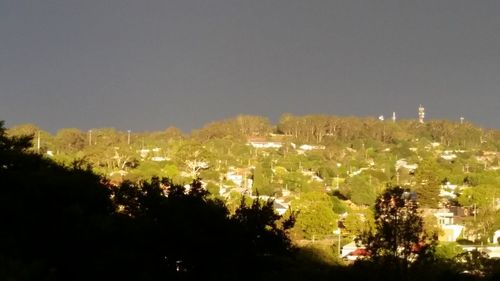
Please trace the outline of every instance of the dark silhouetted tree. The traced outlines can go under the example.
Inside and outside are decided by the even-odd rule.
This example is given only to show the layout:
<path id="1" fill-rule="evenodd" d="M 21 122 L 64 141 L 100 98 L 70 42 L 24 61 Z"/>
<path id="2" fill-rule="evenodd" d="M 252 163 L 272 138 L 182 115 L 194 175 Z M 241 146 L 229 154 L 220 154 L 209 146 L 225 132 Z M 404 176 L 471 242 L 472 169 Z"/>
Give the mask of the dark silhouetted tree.
<path id="1" fill-rule="evenodd" d="M 372 260 L 397 271 L 402 280 L 407 279 L 407 271 L 411 262 L 416 260 L 419 252 L 423 251 L 425 241 L 423 224 L 423 220 L 419 213 L 416 194 L 397 186 L 389 188 L 378 197 L 375 203 L 375 228 L 374 232 L 367 232 L 361 236 L 361 240 L 366 246 Z"/>
<path id="2" fill-rule="evenodd" d="M 0 254 L 0 280 L 173 280 L 243 280 L 259 276 L 263 271 L 275 269 L 275 259 L 290 256 L 292 246 L 285 230 L 293 225 L 293 219 L 281 221 L 281 217 L 275 214 L 271 203 L 255 203 L 250 206 L 241 205 L 232 218 L 223 202 L 211 197 L 198 180 L 194 180 L 189 189 L 158 178 L 136 184 L 127 182 L 114 186 L 77 163 L 71 167 L 65 167 L 30 151 L 30 137 L 8 137 L 0 122 Z M 251 267 L 253 275 L 247 274 Z"/>

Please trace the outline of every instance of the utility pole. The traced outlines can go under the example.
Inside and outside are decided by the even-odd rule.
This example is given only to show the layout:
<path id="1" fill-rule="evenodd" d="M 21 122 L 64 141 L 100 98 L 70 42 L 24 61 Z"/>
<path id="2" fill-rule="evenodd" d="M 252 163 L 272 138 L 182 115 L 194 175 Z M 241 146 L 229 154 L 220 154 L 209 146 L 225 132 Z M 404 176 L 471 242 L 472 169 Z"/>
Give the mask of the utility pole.
<path id="1" fill-rule="evenodd" d="M 247 184 L 246 173 L 246 169 L 244 169 L 242 177 L 243 185 L 243 187 L 246 191 L 247 189 Z"/>
<path id="2" fill-rule="evenodd" d="M 273 183 L 274 176 L 273 165 L 273 160 L 271 160 L 271 174 L 270 183 Z"/>
<path id="3" fill-rule="evenodd" d="M 89 135 L 88 133 L 89 137 L 89 146 L 93 145 L 92 144 L 92 130 L 90 130 L 88 131 Z"/>
<path id="4" fill-rule="evenodd" d="M 474 204 L 474 221 L 476 221 L 477 208 L 477 204 L 475 202 Z"/>
<path id="5" fill-rule="evenodd" d="M 37 136 L 37 153 L 40 153 L 41 141 L 40 135 L 40 131 L 39 129 Z"/>
<path id="6" fill-rule="evenodd" d="M 339 163 L 335 164 L 337 165 L 336 178 L 336 188 L 338 191 L 339 187 L 339 170 L 341 166 L 341 164 Z"/>
<path id="7" fill-rule="evenodd" d="M 127 138 L 127 142 L 129 146 L 130 144 L 131 130 L 127 130 L 128 135 Z"/>
<path id="8" fill-rule="evenodd" d="M 338 228 L 332 232 L 334 233 L 332 234 L 336 234 L 338 237 L 337 248 L 337 252 L 340 257 L 342 255 L 341 250 L 341 232 L 340 228 Z"/>

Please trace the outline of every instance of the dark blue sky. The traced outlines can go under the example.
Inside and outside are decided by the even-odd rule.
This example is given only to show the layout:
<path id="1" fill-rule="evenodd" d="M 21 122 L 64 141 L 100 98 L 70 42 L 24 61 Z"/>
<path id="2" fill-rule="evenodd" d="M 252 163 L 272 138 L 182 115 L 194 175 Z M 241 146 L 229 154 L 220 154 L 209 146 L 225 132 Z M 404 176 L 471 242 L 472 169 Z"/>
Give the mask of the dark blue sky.
<path id="1" fill-rule="evenodd" d="M 63 127 L 77 127 L 83 129 L 108 126 L 137 131 L 163 129 L 173 125 L 185 130 L 199 127 L 210 121 L 230 117 L 240 113 L 263 115 L 276 121 L 282 113 L 307 114 L 319 113 L 339 115 L 388 116 L 395 110 L 401 118 L 415 118 L 419 103 L 427 107 L 428 118 L 457 119 L 461 116 L 484 127 L 500 127 L 500 1 L 440 0 L 417 1 L 295 0 L 256 1 L 218 0 L 141 1 L 133 0 L 46 0 L 42 1 L 0 0 L 0 119 L 6 120 L 8 126 L 32 121 L 50 132 Z"/>

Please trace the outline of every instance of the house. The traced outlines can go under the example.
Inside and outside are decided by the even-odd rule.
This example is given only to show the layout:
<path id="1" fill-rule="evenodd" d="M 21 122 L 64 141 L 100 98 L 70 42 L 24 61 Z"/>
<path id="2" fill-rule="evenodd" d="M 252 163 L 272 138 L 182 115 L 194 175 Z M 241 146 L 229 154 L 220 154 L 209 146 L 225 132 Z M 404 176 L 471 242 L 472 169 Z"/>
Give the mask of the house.
<path id="1" fill-rule="evenodd" d="M 146 149 L 142 148 L 144 149 L 139 150 L 140 157 L 142 158 L 146 158 L 151 151 L 150 149 Z"/>
<path id="2" fill-rule="evenodd" d="M 438 223 L 440 226 L 449 225 L 453 224 L 454 220 L 454 214 L 447 209 L 433 209 L 433 214 L 437 219 Z"/>
<path id="3" fill-rule="evenodd" d="M 290 207 L 289 203 L 286 203 L 283 198 L 277 198 L 269 196 L 262 195 L 258 196 L 253 196 L 253 195 L 249 197 L 254 200 L 258 199 L 262 201 L 266 201 L 266 202 L 270 200 L 273 201 L 273 208 L 275 212 L 279 215 L 283 215 L 287 212 Z"/>
<path id="4" fill-rule="evenodd" d="M 255 148 L 262 149 L 272 148 L 273 149 L 277 149 L 281 148 L 283 144 L 281 142 L 265 141 L 249 141 L 248 145 L 249 145 Z"/>
<path id="5" fill-rule="evenodd" d="M 325 148 L 325 146 L 321 145 L 314 145 L 304 144 L 300 146 L 299 149 L 304 151 L 319 150 L 324 150 Z"/>
<path id="6" fill-rule="evenodd" d="M 280 199 L 275 199 L 273 203 L 273 207 L 276 212 L 280 215 L 282 216 L 283 215 L 287 212 L 290 206 L 289 205 L 289 204 L 284 202 L 284 200 Z"/>
<path id="7" fill-rule="evenodd" d="M 464 226 L 456 224 L 452 224 L 454 225 L 442 225 L 441 228 L 443 232 L 443 233 L 439 235 L 438 239 L 441 241 L 453 242 L 457 240 L 462 232 L 464 228 Z"/>
<path id="8" fill-rule="evenodd" d="M 242 187 L 252 189 L 253 184 L 253 180 L 249 178 L 246 177 L 249 173 L 247 169 L 238 169 L 234 167 L 229 167 L 229 171 L 226 173 L 225 178 L 230 181 L 231 181 L 238 187 Z"/>
<path id="9" fill-rule="evenodd" d="M 226 174 L 226 179 L 231 181 L 237 186 L 242 186 L 243 180 L 243 175 L 239 174 L 234 171 L 228 171 Z"/>
<path id="10" fill-rule="evenodd" d="M 169 159 L 171 158 L 159 156 L 155 156 L 151 158 L 152 161 L 159 162 L 171 160 Z"/>
<path id="11" fill-rule="evenodd" d="M 409 164 L 406 159 L 400 159 L 396 161 L 395 166 L 396 171 L 400 169 L 400 168 L 404 168 L 408 170 L 411 173 L 415 171 L 418 167 L 418 164 Z"/>
<path id="12" fill-rule="evenodd" d="M 440 186 L 440 193 L 439 195 L 441 198 L 454 199 L 457 197 L 457 191 L 458 185 L 451 184 L 449 181 L 444 184 Z"/>
<path id="13" fill-rule="evenodd" d="M 360 169 L 349 173 L 348 171 L 348 175 L 351 177 L 356 176 L 360 174 L 364 171 L 370 169 L 366 167 L 362 168 L 360 168 Z"/>
<path id="14" fill-rule="evenodd" d="M 303 175 L 311 177 L 312 180 L 319 182 L 323 182 L 323 180 L 322 178 L 318 176 L 316 172 L 311 170 L 301 170 L 301 172 Z"/>
<path id="15" fill-rule="evenodd" d="M 493 241 L 493 243 L 497 243 L 500 244 L 500 230 L 496 230 L 493 235 L 492 243 Z"/>
<path id="16" fill-rule="evenodd" d="M 368 256 L 368 252 L 365 248 L 365 247 L 358 247 L 354 241 L 350 243 L 343 246 L 341 252 L 341 257 L 349 261 L 354 261 L 361 258 Z"/>
<path id="17" fill-rule="evenodd" d="M 446 160 L 451 161 L 457 158 L 457 155 L 455 154 L 451 151 L 447 150 L 448 151 L 444 151 L 440 156 L 442 159 Z"/>
<path id="18" fill-rule="evenodd" d="M 439 226 L 442 231 L 438 237 L 439 241 L 453 242 L 457 240 L 465 226 L 454 223 L 455 214 L 448 209 L 424 209 L 424 215 L 427 214 L 427 215 L 431 214 L 435 216 L 437 220 Z"/>

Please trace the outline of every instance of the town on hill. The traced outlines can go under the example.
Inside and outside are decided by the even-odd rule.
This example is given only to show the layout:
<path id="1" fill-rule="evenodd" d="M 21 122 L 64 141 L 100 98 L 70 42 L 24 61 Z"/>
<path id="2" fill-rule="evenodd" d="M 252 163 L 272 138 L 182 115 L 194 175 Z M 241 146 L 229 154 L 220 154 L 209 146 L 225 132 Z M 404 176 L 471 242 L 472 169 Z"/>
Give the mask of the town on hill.
<path id="1" fill-rule="evenodd" d="M 435 255 L 444 259 L 452 259 L 465 254 L 479 252 L 478 256 L 465 256 L 476 260 L 500 258 L 500 130 L 480 128 L 463 120 L 456 122 L 444 120 L 424 120 L 422 114 L 418 120 L 405 120 L 317 115 L 298 116 L 284 113 L 276 125 L 262 116 L 242 115 L 229 119 L 210 123 L 188 134 L 172 126 L 162 131 L 144 132 L 121 131 L 111 128 L 95 128 L 85 131 L 75 128 L 63 128 L 53 135 L 32 124 L 18 125 L 5 130 L 5 136 L 14 139 L 30 136 L 32 140 L 26 151 L 67 167 L 83 167 L 106 181 L 106 185 L 115 187 L 152 185 L 159 179 L 168 179 L 168 184 L 159 185 L 166 190 L 172 186 L 184 187 L 186 194 L 195 186 L 202 189 L 210 199 L 224 204 L 229 214 L 237 215 L 243 202 L 261 201 L 268 202 L 276 214 L 283 218 L 293 218 L 294 224 L 286 232 L 292 244 L 302 249 L 309 249 L 325 264 L 347 264 L 364 260 L 372 253 L 366 234 L 374 231 L 383 221 L 377 201 L 392 187 L 401 187 L 418 205 L 418 215 L 422 220 L 421 234 L 433 241 Z M 484 268 L 478 268 L 475 276 L 486 276 Z M 128 210 L 126 204 L 120 206 L 118 213 Z"/>

